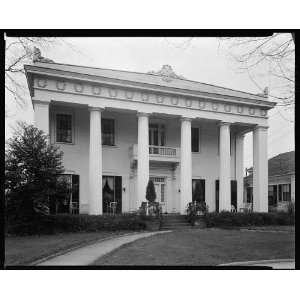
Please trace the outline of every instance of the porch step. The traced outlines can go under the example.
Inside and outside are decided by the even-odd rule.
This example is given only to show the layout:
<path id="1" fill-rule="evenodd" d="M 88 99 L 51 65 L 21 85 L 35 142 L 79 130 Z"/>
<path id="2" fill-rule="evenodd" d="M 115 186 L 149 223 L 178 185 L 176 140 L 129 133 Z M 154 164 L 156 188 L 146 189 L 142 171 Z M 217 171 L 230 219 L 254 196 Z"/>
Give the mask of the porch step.
<path id="1" fill-rule="evenodd" d="M 178 214 L 169 214 L 167 215 L 163 215 L 162 220 L 162 224 L 161 229 L 164 230 L 171 230 L 186 229 L 191 227 L 191 224 L 186 220 L 185 216 Z"/>

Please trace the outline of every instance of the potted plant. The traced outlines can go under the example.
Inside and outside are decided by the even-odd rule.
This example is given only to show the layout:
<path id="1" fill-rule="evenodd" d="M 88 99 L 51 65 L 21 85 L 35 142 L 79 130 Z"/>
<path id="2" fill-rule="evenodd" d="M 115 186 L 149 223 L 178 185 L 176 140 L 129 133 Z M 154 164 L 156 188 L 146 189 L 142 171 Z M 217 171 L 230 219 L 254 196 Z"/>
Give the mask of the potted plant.
<path id="1" fill-rule="evenodd" d="M 194 226 L 196 226 L 200 228 L 204 228 L 206 227 L 206 223 L 204 217 L 207 211 L 208 211 L 208 207 L 205 203 L 204 201 L 196 202 L 195 200 L 194 202 L 190 202 L 188 205 L 187 212 L 187 216 L 190 223 Z"/>
<path id="2" fill-rule="evenodd" d="M 152 180 L 149 180 L 146 190 L 146 198 L 148 201 L 147 205 L 146 203 L 146 208 L 144 211 L 144 215 L 143 213 L 142 218 L 146 225 L 146 229 L 151 230 L 159 230 L 160 228 L 161 218 L 161 211 L 160 206 L 158 202 L 155 202 L 156 196 L 156 194 L 154 184 Z"/>

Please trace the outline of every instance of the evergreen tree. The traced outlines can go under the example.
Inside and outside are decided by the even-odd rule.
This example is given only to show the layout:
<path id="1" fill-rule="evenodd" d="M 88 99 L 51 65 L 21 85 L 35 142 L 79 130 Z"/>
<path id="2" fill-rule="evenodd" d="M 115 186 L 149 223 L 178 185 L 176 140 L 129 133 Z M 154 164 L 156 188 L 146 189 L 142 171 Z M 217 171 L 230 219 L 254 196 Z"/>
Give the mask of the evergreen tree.
<path id="1" fill-rule="evenodd" d="M 15 132 L 12 138 L 8 139 L 5 155 L 5 184 L 6 206 L 6 212 L 9 217 L 20 218 L 23 216 L 31 216 L 49 213 L 49 198 L 55 194 L 56 188 L 56 181 L 57 175 L 62 173 L 64 170 L 62 163 L 63 152 L 56 146 L 49 144 L 47 135 L 42 131 L 32 125 L 27 125 L 24 123 L 19 123 L 19 128 Z"/>
<path id="2" fill-rule="evenodd" d="M 149 180 L 146 191 L 146 199 L 150 202 L 154 202 L 156 198 L 156 194 L 154 184 L 152 180 Z"/>

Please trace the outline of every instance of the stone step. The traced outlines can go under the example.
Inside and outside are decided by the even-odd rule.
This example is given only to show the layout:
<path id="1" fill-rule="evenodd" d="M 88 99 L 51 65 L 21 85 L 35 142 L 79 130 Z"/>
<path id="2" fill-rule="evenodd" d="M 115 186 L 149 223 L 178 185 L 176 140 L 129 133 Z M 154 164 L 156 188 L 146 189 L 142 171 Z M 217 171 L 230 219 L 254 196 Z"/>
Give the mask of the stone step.
<path id="1" fill-rule="evenodd" d="M 192 228 L 192 226 L 190 225 L 186 225 L 184 226 L 163 226 L 159 229 L 162 230 L 178 230 L 183 229 L 181 230 L 188 229 Z"/>
<path id="2" fill-rule="evenodd" d="M 188 226 L 186 227 L 191 226 L 191 224 L 187 222 L 179 222 L 181 223 L 177 222 L 179 223 L 162 223 L 162 227 L 175 227 Z"/>
<path id="3" fill-rule="evenodd" d="M 162 223 L 166 224 L 173 223 L 188 223 L 188 221 L 184 219 L 181 219 L 177 220 L 162 220 Z"/>

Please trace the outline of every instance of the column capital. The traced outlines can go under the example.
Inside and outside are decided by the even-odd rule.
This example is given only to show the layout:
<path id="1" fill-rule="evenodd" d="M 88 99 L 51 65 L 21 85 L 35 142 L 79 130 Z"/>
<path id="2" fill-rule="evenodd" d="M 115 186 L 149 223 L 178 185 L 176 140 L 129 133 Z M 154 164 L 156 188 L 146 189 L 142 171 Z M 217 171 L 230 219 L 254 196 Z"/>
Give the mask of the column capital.
<path id="1" fill-rule="evenodd" d="M 137 116 L 140 117 L 149 117 L 149 113 L 143 112 L 137 112 Z"/>
<path id="2" fill-rule="evenodd" d="M 257 125 L 254 127 L 254 130 L 268 130 L 269 126 Z"/>
<path id="3" fill-rule="evenodd" d="M 186 117 L 181 116 L 180 119 L 181 122 L 186 121 L 187 121 L 191 122 L 192 120 L 192 118 Z"/>
<path id="4" fill-rule="evenodd" d="M 220 126 L 229 126 L 233 124 L 230 122 L 219 121 L 218 123 L 217 121 L 217 125 Z"/>
<path id="5" fill-rule="evenodd" d="M 88 110 L 91 111 L 100 111 L 101 112 L 105 110 L 106 109 L 102 107 L 98 107 L 88 106 Z"/>
<path id="6" fill-rule="evenodd" d="M 52 100 L 44 100 L 36 99 L 32 98 L 32 103 L 35 104 L 49 105 L 51 101 Z"/>

